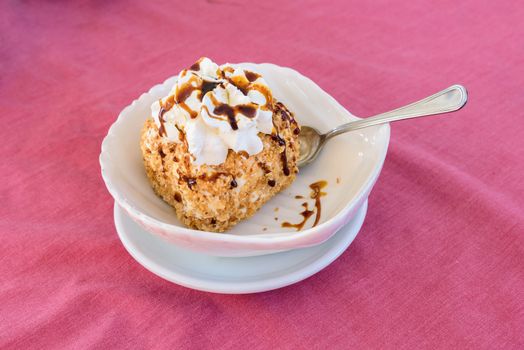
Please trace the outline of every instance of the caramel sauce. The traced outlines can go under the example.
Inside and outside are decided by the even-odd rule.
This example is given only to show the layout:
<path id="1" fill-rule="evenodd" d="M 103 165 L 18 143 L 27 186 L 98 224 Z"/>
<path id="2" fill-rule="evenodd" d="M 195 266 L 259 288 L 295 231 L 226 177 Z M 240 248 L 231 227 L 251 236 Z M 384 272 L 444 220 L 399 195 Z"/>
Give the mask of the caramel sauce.
<path id="1" fill-rule="evenodd" d="M 285 176 L 289 176 L 290 172 L 288 164 L 287 153 L 287 146 L 285 141 L 278 133 L 278 129 L 276 135 L 272 135 L 272 139 L 277 142 L 280 146 L 284 146 L 284 148 L 280 155 L 281 160 L 283 168 L 283 172 Z M 275 129 L 277 129 L 276 126 Z"/>
<path id="2" fill-rule="evenodd" d="M 200 64 L 201 60 L 199 60 L 193 64 L 189 69 L 190 70 L 195 71 L 199 71 L 200 69 Z"/>
<path id="3" fill-rule="evenodd" d="M 260 92 L 264 97 L 266 101 L 266 102 L 262 107 L 261 105 L 261 109 L 266 110 L 271 110 L 271 108 L 273 104 L 272 94 L 268 87 L 263 85 L 255 84 L 250 84 L 245 94 L 246 96 L 250 89 L 251 90 L 255 90 Z"/>
<path id="4" fill-rule="evenodd" d="M 215 89 L 220 83 L 217 82 L 203 81 L 201 90 L 201 94 L 200 99 L 202 99 L 205 95 L 206 93 Z"/>
<path id="5" fill-rule="evenodd" d="M 238 105 L 233 107 L 236 108 L 237 108 L 240 113 L 247 117 L 251 119 L 255 117 L 256 115 L 257 108 L 253 105 L 255 104 L 242 104 L 244 105 Z"/>
<path id="6" fill-rule="evenodd" d="M 208 91 L 214 89 L 216 83 L 204 82 L 200 85 L 197 77 L 195 76 L 189 79 L 186 83 L 176 89 L 175 94 L 168 97 L 164 104 L 160 99 L 159 123 L 160 121 L 159 136 L 165 136 L 166 134 L 164 124 L 165 121 L 163 115 L 172 108 L 175 104 L 184 109 L 189 115 L 193 119 L 198 116 L 198 112 L 191 109 L 185 102 L 194 91 L 202 90 L 198 97 L 201 100 L 204 94 L 204 89 Z M 184 71 L 183 76 L 188 72 Z M 197 83 L 196 86 L 191 83 Z M 194 64 L 200 64 L 198 62 Z M 193 69 L 193 66 L 189 69 Z M 198 68 L 194 70 L 200 69 Z"/>
<path id="7" fill-rule="evenodd" d="M 285 176 L 289 176 L 290 174 L 290 172 L 288 164 L 287 156 L 286 152 L 286 148 L 284 148 L 284 150 L 281 154 L 281 159 L 283 166 L 283 172 Z"/>
<path id="8" fill-rule="evenodd" d="M 193 110 L 189 108 L 185 102 L 182 102 L 177 104 L 182 108 L 190 115 L 191 119 L 195 119 L 198 115 L 198 112 L 194 111 Z"/>
<path id="9" fill-rule="evenodd" d="M 164 107 L 161 107 L 160 109 L 158 118 L 160 123 L 159 132 L 159 134 L 161 137 L 166 135 L 165 127 L 164 123 L 165 123 L 164 117 L 163 116 L 166 111 Z"/>
<path id="10" fill-rule="evenodd" d="M 321 197 L 326 195 L 328 193 L 320 191 L 327 186 L 327 181 L 323 180 L 311 184 L 309 187 L 312 189 L 312 193 L 310 194 L 310 198 L 314 199 L 315 201 L 316 214 L 315 221 L 312 227 L 316 226 L 318 223 L 320 219 L 321 215 L 321 203 L 320 199 Z"/>
<path id="11" fill-rule="evenodd" d="M 233 85 L 239 89 L 244 95 L 248 95 L 249 91 L 254 90 L 258 91 L 264 96 L 265 100 L 265 104 L 259 107 L 264 110 L 270 110 L 273 103 L 272 94 L 270 89 L 266 86 L 260 84 L 252 83 L 261 76 L 257 73 L 245 70 L 245 80 L 243 76 L 235 77 L 223 77 L 226 79 Z M 224 69 L 224 71 L 228 71 L 228 69 Z"/>
<path id="12" fill-rule="evenodd" d="M 284 139 L 280 136 L 278 127 L 273 121 L 273 126 L 275 130 L 274 134 L 272 135 L 272 139 L 277 142 L 280 146 L 284 146 L 284 148 L 280 155 L 281 160 L 283 169 L 284 176 L 290 176 L 290 171 L 288 163 L 287 150 L 287 145 Z M 297 126 L 298 131 L 300 132 L 298 125 L 291 114 L 287 111 L 285 107 L 282 103 L 279 102 L 275 104 L 275 110 L 280 111 L 282 120 L 288 122 L 290 126 L 293 124 Z"/>
<path id="13" fill-rule="evenodd" d="M 223 73 L 227 72 L 232 73 L 234 72 L 234 68 L 229 66 L 225 67 L 221 70 L 221 72 L 222 77 L 226 77 L 225 76 Z"/>
<path id="14" fill-rule="evenodd" d="M 299 214 L 303 216 L 303 217 L 302 221 L 298 223 L 294 224 L 288 222 L 284 222 L 280 225 L 285 228 L 294 228 L 298 231 L 302 230 L 302 229 L 307 221 L 314 213 L 314 211 L 309 210 L 307 201 L 301 204 L 304 208 L 304 211 L 303 211 Z"/>
<path id="15" fill-rule="evenodd" d="M 164 123 L 165 123 L 164 117 L 163 117 L 165 113 L 171 109 L 175 103 L 174 101 L 174 97 L 170 96 L 170 97 L 166 99 L 165 103 L 163 103 L 161 98 L 159 101 L 160 108 L 158 117 L 160 124 L 159 131 L 159 135 L 161 136 L 165 136 L 166 134 Z"/>
<path id="16" fill-rule="evenodd" d="M 257 73 L 250 71 L 245 70 L 245 75 L 249 82 L 253 82 L 258 79 L 261 75 Z"/>
<path id="17" fill-rule="evenodd" d="M 238 88 L 246 97 L 249 91 L 250 82 L 242 76 L 236 76 L 234 77 L 230 77 L 226 78 L 230 83 Z"/>
<path id="18" fill-rule="evenodd" d="M 252 103 L 233 106 L 220 102 L 216 99 L 214 95 L 210 95 L 211 100 L 214 106 L 213 114 L 218 115 L 225 115 L 230 125 L 233 130 L 238 130 L 238 126 L 235 115 L 238 113 L 240 113 L 249 118 L 254 118 L 256 115 L 257 107 L 258 106 Z M 210 117 L 214 118 L 212 114 L 208 113 Z"/>
<path id="19" fill-rule="evenodd" d="M 241 156 L 246 159 L 249 158 L 249 154 L 245 151 L 240 151 L 237 153 Z"/>
<path id="20" fill-rule="evenodd" d="M 313 183 L 309 186 L 312 191 L 310 194 L 310 198 L 315 200 L 315 211 L 309 209 L 307 202 L 301 203 L 305 210 L 300 213 L 303 217 L 302 221 L 298 223 L 294 224 L 287 222 L 282 223 L 281 226 L 285 228 L 296 228 L 297 231 L 300 231 L 308 220 L 313 214 L 316 214 L 314 223 L 313 223 L 312 227 L 314 227 L 319 223 L 321 215 L 321 202 L 320 198 L 326 195 L 328 193 L 322 191 L 323 188 L 327 186 L 327 181 L 321 180 Z M 301 199 L 305 197 L 298 195 L 294 198 Z"/>
<path id="21" fill-rule="evenodd" d="M 193 111 L 185 102 L 193 92 L 201 89 L 198 83 L 198 80 L 196 80 L 197 83 L 196 86 L 191 83 L 195 82 L 195 81 L 196 77 L 191 77 L 186 83 L 179 87 L 177 86 L 174 99 L 177 105 L 184 109 L 190 116 L 193 119 L 197 117 L 198 113 L 197 111 Z M 198 97 L 201 101 L 202 94 L 200 93 Z"/>
<path id="22" fill-rule="evenodd" d="M 166 112 L 170 110 L 175 104 L 175 97 L 172 95 L 167 98 L 164 105 L 162 105 L 162 101 L 160 101 L 161 107 L 165 108 Z"/>
<path id="23" fill-rule="evenodd" d="M 175 126 L 179 133 L 179 141 L 182 143 L 186 143 L 186 141 L 185 132 L 181 130 L 178 126 L 178 125 L 175 124 Z"/>
<path id="24" fill-rule="evenodd" d="M 235 117 L 239 112 L 248 118 L 255 118 L 258 107 L 264 110 L 271 110 L 273 102 L 271 92 L 268 87 L 254 83 L 261 75 L 251 71 L 245 71 L 245 77 L 237 77 L 229 78 L 225 76 L 226 72 L 234 73 L 233 67 L 225 67 L 218 73 L 222 78 L 226 79 L 240 90 L 247 96 L 250 90 L 258 90 L 265 98 L 266 102 L 262 107 L 254 103 L 232 106 L 218 102 L 213 94 L 211 97 L 214 107 L 213 114 L 226 117 L 230 125 L 233 130 L 238 130 L 238 124 Z M 200 59 L 187 70 L 182 71 L 182 76 L 189 74 L 193 75 L 187 82 L 177 88 L 174 95 L 169 97 L 164 106 L 160 100 L 161 108 L 159 114 L 159 123 L 160 121 L 159 133 L 160 137 L 166 135 L 163 116 L 165 112 L 169 111 L 175 104 L 186 111 L 192 119 L 198 117 L 198 111 L 193 111 L 185 102 L 191 95 L 195 91 L 200 91 L 198 98 L 202 101 L 203 97 L 221 83 L 217 82 L 201 81 L 193 71 L 200 71 Z M 284 173 L 289 176 L 289 170 L 287 167 L 287 156 L 284 149 L 284 153 L 280 156 L 286 164 L 284 167 Z M 208 112 L 211 117 L 216 118 L 212 115 Z"/>
<path id="25" fill-rule="evenodd" d="M 281 119 L 284 121 L 290 121 L 290 117 L 289 115 L 283 107 L 281 110 Z"/>
<path id="26" fill-rule="evenodd" d="M 271 92 L 268 86 L 254 83 L 261 75 L 254 72 L 245 70 L 245 77 L 237 77 L 229 78 L 225 76 L 225 72 L 234 73 L 233 67 L 226 67 L 218 71 L 219 75 L 234 85 L 246 95 L 253 89 L 259 92 L 265 97 L 265 103 L 262 107 L 255 103 L 251 103 L 233 106 L 219 102 L 213 94 L 209 95 L 214 106 L 212 115 L 209 111 L 206 106 L 202 106 L 207 110 L 209 116 L 216 119 L 227 120 L 233 130 L 238 130 L 238 124 L 236 118 L 236 114 L 240 113 L 248 118 L 254 118 L 259 107 L 263 110 L 273 110 L 275 106 L 281 113 L 281 119 L 295 125 L 293 132 L 296 136 L 300 130 L 293 117 L 286 109 L 283 104 L 279 102 L 274 106 Z M 175 94 L 169 97 L 163 104 L 161 99 L 160 102 L 161 108 L 159 114 L 159 123 L 160 121 L 159 133 L 160 137 L 166 135 L 163 116 L 168 111 L 176 104 L 187 112 L 192 119 L 198 117 L 198 111 L 193 111 L 185 102 L 191 95 L 195 91 L 200 91 L 198 98 L 202 100 L 205 95 L 222 83 L 205 81 L 200 80 L 196 74 L 190 71 L 196 71 L 200 70 L 200 59 L 187 70 L 182 71 L 182 76 L 189 74 L 194 75 L 184 84 L 177 87 Z M 290 173 L 288 161 L 286 141 L 280 136 L 279 131 L 274 122 L 275 133 L 271 138 L 284 148 L 280 155 L 284 175 L 289 177 Z M 271 172 L 264 166 L 263 169 L 266 173 Z M 181 131 L 180 135 L 185 137 Z"/>
<path id="27" fill-rule="evenodd" d="M 175 99 L 178 104 L 185 102 L 190 95 L 196 90 L 200 90 L 200 86 L 195 86 L 191 84 L 192 80 L 191 78 L 188 82 L 179 87 L 177 86 L 176 92 L 175 95 Z"/>
<path id="28" fill-rule="evenodd" d="M 285 120 L 289 121 L 290 124 L 295 126 L 295 128 L 294 132 L 298 134 L 300 131 L 300 130 L 296 121 L 293 116 L 286 108 L 281 102 L 277 102 L 275 106 L 277 106 L 275 107 L 281 111 L 282 119 L 282 120 L 287 121 Z M 295 131 L 298 130 L 298 132 Z"/>
<path id="29" fill-rule="evenodd" d="M 228 121 L 230 125 L 233 130 L 238 130 L 238 125 L 235 116 L 234 109 L 230 106 L 226 104 L 220 104 L 214 108 L 214 114 L 222 115 L 226 115 L 228 119 Z"/>
<path id="30" fill-rule="evenodd" d="M 277 142 L 280 146 L 285 146 L 286 144 L 284 139 L 277 133 L 278 134 L 274 135 L 271 136 L 273 140 Z"/>

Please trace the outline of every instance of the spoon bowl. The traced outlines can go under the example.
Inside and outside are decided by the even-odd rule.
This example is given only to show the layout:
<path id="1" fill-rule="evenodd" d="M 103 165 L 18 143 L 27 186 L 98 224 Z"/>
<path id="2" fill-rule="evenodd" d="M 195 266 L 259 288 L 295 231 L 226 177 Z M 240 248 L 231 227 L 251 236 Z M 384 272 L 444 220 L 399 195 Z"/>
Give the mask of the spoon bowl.
<path id="1" fill-rule="evenodd" d="M 316 129 L 312 127 L 307 126 L 303 126 L 299 135 L 300 152 L 299 157 L 297 162 L 299 167 L 308 163 L 314 160 L 320 151 L 322 147 L 320 146 L 324 143 L 325 136 Z"/>

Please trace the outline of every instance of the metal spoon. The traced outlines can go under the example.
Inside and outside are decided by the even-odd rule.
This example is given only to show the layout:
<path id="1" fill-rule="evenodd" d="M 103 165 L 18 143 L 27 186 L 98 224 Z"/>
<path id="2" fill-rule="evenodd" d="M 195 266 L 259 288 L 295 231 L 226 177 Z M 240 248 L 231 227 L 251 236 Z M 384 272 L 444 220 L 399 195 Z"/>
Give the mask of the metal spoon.
<path id="1" fill-rule="evenodd" d="M 299 137 L 300 147 L 300 154 L 297 163 L 298 167 L 302 167 L 312 162 L 318 155 L 326 142 L 332 138 L 340 134 L 372 126 L 400 120 L 446 113 L 456 111 L 462 108 L 467 103 L 467 91 L 462 85 L 454 85 L 426 98 L 403 107 L 371 117 L 347 123 L 339 126 L 324 134 L 312 127 L 302 126 Z"/>

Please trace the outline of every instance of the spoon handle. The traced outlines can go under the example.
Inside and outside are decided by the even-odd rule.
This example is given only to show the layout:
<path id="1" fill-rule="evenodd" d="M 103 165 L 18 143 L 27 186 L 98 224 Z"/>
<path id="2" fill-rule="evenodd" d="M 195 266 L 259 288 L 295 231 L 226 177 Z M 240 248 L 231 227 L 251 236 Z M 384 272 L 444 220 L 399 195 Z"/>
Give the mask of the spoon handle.
<path id="1" fill-rule="evenodd" d="M 435 94 L 421 100 L 400 108 L 371 117 L 341 125 L 324 135 L 327 139 L 346 132 L 364 128 L 371 126 L 400 120 L 446 113 L 455 111 L 460 109 L 467 103 L 467 91 L 462 85 L 453 85 Z"/>

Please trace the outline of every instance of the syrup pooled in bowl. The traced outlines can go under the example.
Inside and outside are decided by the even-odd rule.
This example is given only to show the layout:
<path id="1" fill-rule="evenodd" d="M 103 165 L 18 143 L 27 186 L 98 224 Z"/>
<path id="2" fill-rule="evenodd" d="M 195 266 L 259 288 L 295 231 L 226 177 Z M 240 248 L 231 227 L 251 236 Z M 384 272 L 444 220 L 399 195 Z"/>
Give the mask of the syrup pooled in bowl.
<path id="1" fill-rule="evenodd" d="M 321 197 L 327 195 L 327 192 L 322 192 L 322 189 L 326 187 L 328 183 L 324 179 L 311 184 L 309 186 L 312 191 L 309 197 L 315 201 L 314 208 L 315 206 L 315 211 L 309 209 L 309 204 L 306 202 L 302 203 L 302 207 L 304 207 L 304 211 L 299 214 L 304 218 L 299 223 L 293 224 L 288 222 L 284 222 L 280 225 L 284 228 L 294 228 L 298 231 L 302 230 L 308 219 L 316 213 L 315 220 L 312 226 L 313 228 L 319 223 L 321 216 Z M 305 197 L 298 195 L 294 198 L 301 199 Z"/>

